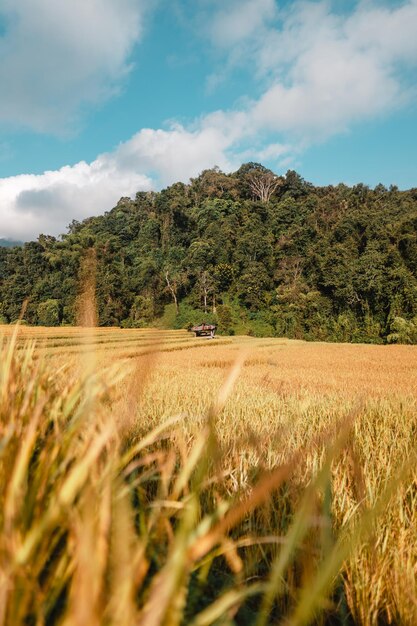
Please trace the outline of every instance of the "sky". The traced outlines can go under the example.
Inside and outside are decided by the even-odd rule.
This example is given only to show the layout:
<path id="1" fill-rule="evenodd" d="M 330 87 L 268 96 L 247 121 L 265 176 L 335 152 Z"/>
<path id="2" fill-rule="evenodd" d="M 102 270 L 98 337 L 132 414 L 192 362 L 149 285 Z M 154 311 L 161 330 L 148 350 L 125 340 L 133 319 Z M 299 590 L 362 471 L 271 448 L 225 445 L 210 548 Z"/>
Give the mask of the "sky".
<path id="1" fill-rule="evenodd" d="M 310 0 L 292 2 L 285 0 L 25 0 L 0 0 L 0 238 L 34 240 L 40 233 L 60 235 L 70 222 L 110 210 L 120 197 L 184 181 L 215 165 L 227 172 L 236 171 L 242 162 L 259 161 L 280 175 L 293 168 L 313 184 L 394 184 L 403 189 L 417 186 L 417 0 Z"/>

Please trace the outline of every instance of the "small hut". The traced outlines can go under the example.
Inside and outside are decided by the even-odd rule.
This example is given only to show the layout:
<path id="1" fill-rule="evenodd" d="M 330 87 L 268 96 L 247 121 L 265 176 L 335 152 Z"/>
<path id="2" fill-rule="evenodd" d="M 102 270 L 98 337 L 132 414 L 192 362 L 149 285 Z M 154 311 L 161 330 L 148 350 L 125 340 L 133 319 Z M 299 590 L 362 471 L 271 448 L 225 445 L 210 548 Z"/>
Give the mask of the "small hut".
<path id="1" fill-rule="evenodd" d="M 194 332 L 196 337 L 205 337 L 214 338 L 216 329 L 216 325 L 210 324 L 206 324 L 204 321 L 202 324 L 193 326 L 190 329 L 191 332 Z"/>

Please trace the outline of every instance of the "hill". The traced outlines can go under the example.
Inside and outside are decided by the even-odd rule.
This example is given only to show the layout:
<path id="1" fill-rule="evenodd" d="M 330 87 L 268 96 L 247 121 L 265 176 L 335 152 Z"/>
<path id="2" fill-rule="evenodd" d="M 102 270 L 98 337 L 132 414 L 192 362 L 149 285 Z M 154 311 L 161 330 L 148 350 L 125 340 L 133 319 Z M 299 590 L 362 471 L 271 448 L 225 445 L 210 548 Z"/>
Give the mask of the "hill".
<path id="1" fill-rule="evenodd" d="M 0 247 L 11 247 L 22 246 L 24 242 L 20 241 L 12 240 L 10 239 L 0 238 Z"/>
<path id="2" fill-rule="evenodd" d="M 281 336 L 314 340 L 415 343 L 417 339 L 417 189 L 399 191 L 396 187 L 371 189 L 364 185 L 315 187 L 292 170 L 279 177 L 259 164 L 249 163 L 228 176 L 216 168 L 205 171 L 187 185 L 179 182 L 160 192 L 138 192 L 135 199 L 123 198 L 107 214 L 71 224 L 62 239 L 44 235 L 20 248 L 0 248 L 0 316 L 9 323 L 18 317 L 24 300 L 29 298 L 25 318 L 30 324 L 51 325 L 75 323 L 85 280 L 95 279 L 98 319 L 101 326 L 141 327 L 156 324 L 180 328 L 194 322 L 216 320 L 223 332 Z"/>

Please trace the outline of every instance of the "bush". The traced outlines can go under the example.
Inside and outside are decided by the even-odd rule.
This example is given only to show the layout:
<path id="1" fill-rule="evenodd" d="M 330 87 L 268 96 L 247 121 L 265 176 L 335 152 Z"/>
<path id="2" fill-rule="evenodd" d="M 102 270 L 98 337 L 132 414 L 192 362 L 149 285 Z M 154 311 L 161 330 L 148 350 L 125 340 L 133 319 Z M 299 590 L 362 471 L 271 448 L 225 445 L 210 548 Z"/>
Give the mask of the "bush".
<path id="1" fill-rule="evenodd" d="M 173 328 L 175 323 L 176 317 L 175 305 L 172 303 L 164 306 L 164 310 L 162 316 L 156 320 L 155 325 L 161 328 Z"/>
<path id="2" fill-rule="evenodd" d="M 231 329 L 233 320 L 232 319 L 232 308 L 228 305 L 224 304 L 219 306 L 218 304 L 216 314 L 217 312 L 217 317 L 219 326 L 219 330 L 222 332 L 223 331 L 229 334 Z"/>
<path id="3" fill-rule="evenodd" d="M 155 309 L 154 302 L 153 298 L 146 296 L 139 296 L 141 295 L 135 297 L 135 298 L 130 311 L 129 317 L 131 321 L 131 327 L 135 328 L 139 328 L 147 325 L 154 318 L 155 314 Z"/>
<path id="4" fill-rule="evenodd" d="M 58 300 L 54 299 L 49 299 L 44 302 L 40 303 L 37 308 L 37 314 L 38 324 L 44 326 L 52 327 L 53 326 L 59 326 L 61 318 L 60 304 Z"/>
<path id="5" fill-rule="evenodd" d="M 187 329 L 196 324 L 199 324 L 204 321 L 206 323 L 213 324 L 217 324 L 217 316 L 212 313 L 205 313 L 198 309 L 193 308 L 188 305 L 184 303 L 179 306 L 179 312 L 175 319 L 173 326 L 176 329 Z"/>
<path id="6" fill-rule="evenodd" d="M 249 322 L 249 329 L 247 333 L 248 335 L 256 337 L 271 337 L 275 336 L 275 331 L 272 325 L 268 323 L 261 319 L 254 319 Z"/>
<path id="7" fill-rule="evenodd" d="M 401 317 L 394 317 L 390 327 L 391 332 L 387 335 L 387 343 L 394 343 L 413 344 L 417 343 L 417 323 L 413 320 L 407 320 Z"/>

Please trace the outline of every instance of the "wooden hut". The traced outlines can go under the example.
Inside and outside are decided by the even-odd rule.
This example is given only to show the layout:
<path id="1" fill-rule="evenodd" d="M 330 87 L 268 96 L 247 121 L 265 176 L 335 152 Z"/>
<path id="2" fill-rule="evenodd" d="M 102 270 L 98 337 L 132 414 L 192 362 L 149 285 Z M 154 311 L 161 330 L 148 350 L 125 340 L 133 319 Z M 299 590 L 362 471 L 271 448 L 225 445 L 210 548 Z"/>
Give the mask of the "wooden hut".
<path id="1" fill-rule="evenodd" d="M 216 325 L 210 324 L 203 322 L 202 324 L 193 326 L 190 329 L 191 332 L 194 332 L 196 337 L 207 337 L 214 338 L 216 329 Z"/>

